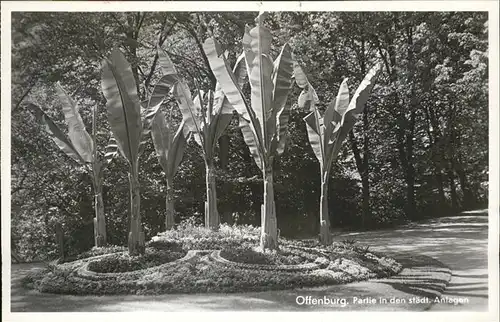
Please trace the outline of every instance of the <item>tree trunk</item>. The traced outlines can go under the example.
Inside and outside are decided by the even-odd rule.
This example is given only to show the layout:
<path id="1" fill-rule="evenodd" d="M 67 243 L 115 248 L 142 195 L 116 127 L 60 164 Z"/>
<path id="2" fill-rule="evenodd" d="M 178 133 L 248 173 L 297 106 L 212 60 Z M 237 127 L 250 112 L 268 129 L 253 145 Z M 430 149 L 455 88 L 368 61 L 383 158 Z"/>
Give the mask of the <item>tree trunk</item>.
<path id="1" fill-rule="evenodd" d="M 456 189 L 455 178 L 453 171 L 452 169 L 448 170 L 448 178 L 450 187 L 451 197 L 451 206 L 453 211 L 459 210 L 458 209 L 458 201 Z"/>
<path id="2" fill-rule="evenodd" d="M 435 169 L 435 175 L 438 188 L 439 201 L 440 205 L 439 206 L 440 210 L 444 210 L 446 205 L 446 199 L 444 189 L 444 181 L 442 172 L 440 167 L 436 166 Z"/>
<path id="3" fill-rule="evenodd" d="M 414 143 L 415 135 L 416 111 L 418 107 L 415 86 L 414 77 L 416 69 L 415 64 L 413 42 L 413 25 L 409 25 L 406 29 L 408 40 L 407 39 L 408 61 L 408 72 L 407 83 L 410 84 L 410 116 L 406 133 L 406 160 L 407 164 L 406 171 L 407 193 L 407 213 L 409 218 L 416 219 L 417 210 L 416 212 L 415 187 L 415 170 L 413 162 Z"/>
<path id="4" fill-rule="evenodd" d="M 363 158 L 361 155 L 355 138 L 354 132 L 352 129 L 349 133 L 349 139 L 354 156 L 357 169 L 362 179 L 362 194 L 363 198 L 362 203 L 362 209 L 361 224 L 363 228 L 365 228 L 368 220 L 369 219 L 370 205 L 369 201 L 370 195 L 368 159 L 368 137 L 367 139 L 368 119 L 365 120 L 366 124 L 364 142 L 363 146 L 364 154 Z"/>
<path id="5" fill-rule="evenodd" d="M 441 163 L 444 155 L 442 151 L 441 143 L 441 132 L 439 126 L 439 124 L 436 119 L 434 111 L 431 107 L 427 106 L 423 108 L 426 118 L 426 128 L 427 134 L 429 138 L 430 144 L 431 160 L 432 160 L 434 176 L 438 191 L 438 197 L 439 203 L 437 209 L 440 213 L 446 210 L 446 199 L 444 187 L 444 180 L 442 171 L 442 167 Z"/>
<path id="6" fill-rule="evenodd" d="M 102 193 L 102 184 L 99 178 L 94 178 L 94 185 L 95 189 L 94 193 L 94 197 L 95 217 L 93 221 L 94 223 L 94 231 L 95 247 L 102 247 L 106 245 L 107 241 L 106 230 L 106 226 L 104 212 L 104 205 Z"/>
<path id="7" fill-rule="evenodd" d="M 462 207 L 463 210 L 469 210 L 473 209 L 476 204 L 476 201 L 474 195 L 473 195 L 469 186 L 467 178 L 462 166 L 460 164 L 456 170 L 459 180 L 462 192 L 463 192 L 463 196 Z"/>
<path id="8" fill-rule="evenodd" d="M 173 185 L 173 179 L 171 178 L 167 178 L 166 189 L 166 215 L 165 220 L 166 230 L 169 230 L 173 228 L 175 224 L 174 208 L 174 204 L 175 198 L 174 200 Z"/>
<path id="9" fill-rule="evenodd" d="M 321 181 L 321 185 L 320 208 L 320 230 L 319 239 L 321 244 L 327 246 L 333 243 L 332 236 L 330 230 L 330 225 L 328 205 L 328 174 L 322 174 Z"/>
<path id="10" fill-rule="evenodd" d="M 370 217 L 370 196 L 369 173 L 369 137 L 368 110 L 367 105 L 363 112 L 363 137 L 364 135 L 363 144 L 363 157 L 361 177 L 362 177 L 362 194 L 363 198 L 362 207 L 362 220 L 361 224 L 363 228 L 366 228 Z M 364 73 L 365 67 L 363 66 Z"/>
<path id="11" fill-rule="evenodd" d="M 130 167 L 129 177 L 130 187 L 130 229 L 128 239 L 128 244 L 129 254 L 135 256 L 135 255 L 144 254 L 145 250 L 145 239 L 144 234 L 141 227 L 140 206 L 140 188 L 138 178 L 138 173 L 137 164 Z"/>
<path id="12" fill-rule="evenodd" d="M 217 230 L 219 227 L 220 222 L 219 215 L 217 209 L 216 184 L 215 180 L 214 167 L 211 162 L 206 162 L 206 191 L 207 199 L 205 203 L 205 227 L 210 229 Z"/>
<path id="13" fill-rule="evenodd" d="M 63 229 L 61 223 L 57 222 L 55 225 L 56 236 L 56 240 L 58 245 L 59 259 L 60 262 L 63 262 L 65 258 L 64 247 L 64 234 Z"/>
<path id="14" fill-rule="evenodd" d="M 229 153 L 229 137 L 227 134 L 223 134 L 218 140 L 219 144 L 219 153 L 220 165 L 221 169 L 226 170 L 228 169 Z M 223 221 L 229 225 L 233 225 L 234 221 L 233 220 L 231 205 L 227 202 L 224 202 L 221 206 L 222 215 Z M 222 185 L 222 192 L 225 197 L 231 193 L 231 185 L 225 179 Z"/>
<path id="15" fill-rule="evenodd" d="M 409 219 L 413 220 L 416 219 L 416 212 L 415 189 L 415 180 L 414 169 L 413 164 L 409 163 L 406 175 L 407 191 L 406 190 L 407 198 L 407 208 L 406 213 Z"/>
<path id="16" fill-rule="evenodd" d="M 262 250 L 269 249 L 278 249 L 277 228 L 277 223 L 276 216 L 274 199 L 273 180 L 273 173 L 272 168 L 267 168 L 263 171 L 264 181 L 264 203 L 261 208 L 261 232 L 260 247 Z"/>
<path id="17" fill-rule="evenodd" d="M 363 198 L 362 203 L 362 208 L 361 227 L 366 228 L 369 226 L 370 214 L 370 191 L 368 174 L 367 173 L 368 171 L 365 167 L 362 177 L 362 194 Z"/>

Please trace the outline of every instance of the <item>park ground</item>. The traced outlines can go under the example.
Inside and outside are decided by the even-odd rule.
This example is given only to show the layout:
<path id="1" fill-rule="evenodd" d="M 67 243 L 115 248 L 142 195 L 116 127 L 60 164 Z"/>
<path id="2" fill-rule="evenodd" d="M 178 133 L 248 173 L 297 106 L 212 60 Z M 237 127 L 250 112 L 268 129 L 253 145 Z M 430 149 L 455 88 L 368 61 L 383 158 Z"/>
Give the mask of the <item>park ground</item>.
<path id="1" fill-rule="evenodd" d="M 96 311 L 105 312 L 128 311 L 230 311 L 240 310 L 265 311 L 312 311 L 316 310 L 379 311 L 488 311 L 488 218 L 486 210 L 463 213 L 457 216 L 443 217 L 410 224 L 391 229 L 362 232 L 343 232 L 334 236 L 337 241 L 353 239 L 362 246 L 370 246 L 370 250 L 382 251 L 394 256 L 404 262 L 413 263 L 399 275 L 389 279 L 375 280 L 318 288 L 232 294 L 198 294 L 146 296 L 123 295 L 119 296 L 77 296 L 50 294 L 42 294 L 36 291 L 23 289 L 19 281 L 30 271 L 39 268 L 44 265 L 39 263 L 23 264 L 13 264 L 11 272 L 11 312 L 57 312 Z M 312 299 L 346 299 L 349 304 L 317 305 L 297 304 L 297 298 L 303 302 L 308 296 Z M 450 299 L 449 303 L 412 303 L 426 296 L 433 297 L 435 294 Z M 388 301 L 384 304 L 380 303 L 382 297 Z M 358 297 L 358 302 L 354 303 L 354 297 Z"/>

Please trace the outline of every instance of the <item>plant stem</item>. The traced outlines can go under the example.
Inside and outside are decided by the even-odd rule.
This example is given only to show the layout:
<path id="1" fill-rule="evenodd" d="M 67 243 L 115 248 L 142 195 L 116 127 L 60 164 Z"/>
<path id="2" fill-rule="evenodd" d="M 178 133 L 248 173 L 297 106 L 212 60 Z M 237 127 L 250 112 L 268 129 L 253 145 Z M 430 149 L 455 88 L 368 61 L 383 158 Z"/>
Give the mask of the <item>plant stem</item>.
<path id="1" fill-rule="evenodd" d="M 144 254 L 145 248 L 145 241 L 144 234 L 141 229 L 140 206 L 140 188 L 138 178 L 138 174 L 137 163 L 133 163 L 130 168 L 129 176 L 130 188 L 130 209 L 131 213 L 130 224 L 130 230 L 128 238 L 128 244 L 129 254 L 133 256 L 140 254 Z"/>
<path id="2" fill-rule="evenodd" d="M 210 229 L 217 230 L 219 227 L 220 221 L 217 206 L 216 185 L 214 171 L 214 167 L 212 162 L 206 162 L 206 189 L 207 199 L 205 203 L 205 227 Z"/>
<path id="3" fill-rule="evenodd" d="M 107 241 L 106 230 L 106 226 L 104 212 L 104 204 L 102 194 L 102 184 L 99 179 L 94 174 L 93 178 L 94 182 L 94 202 L 95 210 L 94 227 L 94 231 L 95 247 L 102 247 L 106 245 Z"/>
<path id="4" fill-rule="evenodd" d="M 263 172 L 264 180 L 264 203 L 261 208 L 261 232 L 260 247 L 262 250 L 267 249 L 278 249 L 277 226 L 277 222 L 276 217 L 274 197 L 273 180 L 273 173 L 272 168 L 266 168 Z"/>
<path id="5" fill-rule="evenodd" d="M 320 233 L 319 238 L 322 245 L 330 245 L 332 242 L 332 236 L 330 232 L 330 226 L 328 206 L 328 173 L 324 173 L 321 178 L 321 185 L 320 208 Z"/>
<path id="6" fill-rule="evenodd" d="M 104 204 L 102 194 L 102 179 L 101 181 L 102 166 L 98 160 L 96 135 L 97 131 L 97 105 L 94 105 L 92 112 L 92 144 L 93 150 L 92 167 L 91 172 L 94 190 L 94 205 L 95 209 L 94 228 L 95 247 L 101 247 L 105 246 L 107 242 L 105 217 L 104 214 Z"/>
<path id="7" fill-rule="evenodd" d="M 174 205 L 173 184 L 173 179 L 171 178 L 167 178 L 166 197 L 166 216 L 165 220 L 166 230 L 169 230 L 173 228 L 175 223 L 174 210 Z"/>

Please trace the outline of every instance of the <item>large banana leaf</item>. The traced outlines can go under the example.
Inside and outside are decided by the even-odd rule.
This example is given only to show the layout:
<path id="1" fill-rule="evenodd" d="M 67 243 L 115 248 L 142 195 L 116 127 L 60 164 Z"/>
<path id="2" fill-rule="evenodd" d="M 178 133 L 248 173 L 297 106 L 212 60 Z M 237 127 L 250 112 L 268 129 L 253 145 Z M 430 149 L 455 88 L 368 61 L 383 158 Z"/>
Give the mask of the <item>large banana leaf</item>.
<path id="1" fill-rule="evenodd" d="M 159 64 L 163 74 L 159 81 L 154 86 L 153 91 L 149 99 L 143 103 L 143 107 L 141 111 L 143 128 L 142 132 L 141 143 L 139 154 L 141 154 L 151 131 L 151 127 L 154 119 L 160 107 L 169 94 L 173 91 L 173 87 L 179 80 L 176 68 L 166 52 L 161 47 L 157 51 L 159 59 Z"/>
<path id="2" fill-rule="evenodd" d="M 315 155 L 320 163 L 322 174 L 329 172 L 333 158 L 333 150 L 341 128 L 341 116 L 338 111 L 343 113 L 349 103 L 349 91 L 347 85 L 347 79 L 345 79 L 341 85 L 336 99 L 328 105 L 323 117 L 315 106 L 316 101 L 311 95 L 307 96 L 307 99 L 312 101 L 310 105 L 314 108 L 312 112 L 307 115 L 304 119 L 306 123 L 309 141 Z M 303 86 L 312 89 L 311 84 Z"/>
<path id="3" fill-rule="evenodd" d="M 53 140 L 62 151 L 67 155 L 76 161 L 81 164 L 85 164 L 85 161 L 72 143 L 54 122 L 36 105 L 32 103 L 28 103 L 27 107 L 33 114 L 38 123 L 43 126 L 44 130 L 50 135 Z"/>
<path id="4" fill-rule="evenodd" d="M 322 166 L 324 162 L 324 149 L 322 137 L 321 132 L 318 121 L 319 116 L 319 112 L 316 110 L 307 115 L 304 119 L 306 125 L 309 141 L 315 155 Z"/>
<path id="5" fill-rule="evenodd" d="M 183 129 L 185 125 L 184 123 L 181 123 L 173 138 L 173 140 L 169 154 L 168 158 L 169 160 L 169 172 L 172 177 L 176 172 L 181 162 L 187 145 L 188 139 Z"/>
<path id="6" fill-rule="evenodd" d="M 315 105 L 319 100 L 316 92 L 309 82 L 303 70 L 297 62 L 294 62 L 294 75 L 295 81 L 298 86 L 303 89 L 303 90 L 299 96 L 298 101 L 298 106 L 301 108 L 308 109 L 312 112 L 315 108 Z"/>
<path id="7" fill-rule="evenodd" d="M 148 103 L 148 108 L 144 121 L 146 129 L 150 129 L 150 125 L 153 121 L 159 108 L 169 93 L 173 92 L 173 87 L 180 79 L 175 66 L 166 52 L 162 49 L 158 47 L 158 54 L 160 66 L 162 71 L 163 75 L 160 79 L 155 85 L 151 96 Z M 144 133 L 145 136 L 149 133 Z"/>
<path id="8" fill-rule="evenodd" d="M 286 139 L 286 130 L 289 118 L 291 105 L 286 103 L 289 94 L 293 84 L 292 73 L 293 75 L 293 62 L 289 45 L 285 43 L 280 54 L 274 63 L 273 78 L 273 117 L 276 121 L 277 132 L 275 137 L 278 141 L 276 151 L 279 156 L 284 152 L 284 150 Z"/>
<path id="9" fill-rule="evenodd" d="M 273 88 L 272 75 L 274 67 L 270 58 L 271 32 L 263 26 L 258 25 L 250 30 L 251 41 L 250 46 L 252 51 L 255 56 L 253 62 L 248 62 L 250 69 L 249 77 L 251 86 L 251 106 L 261 126 L 261 132 L 264 145 L 268 150 L 271 139 L 275 132 L 276 122 L 271 118 L 272 112 Z"/>
<path id="10" fill-rule="evenodd" d="M 325 154 L 324 133 L 324 120 L 316 107 L 318 100 L 315 90 L 309 82 L 301 67 L 296 62 L 294 65 L 294 74 L 296 82 L 303 90 L 299 97 L 298 102 L 300 108 L 310 108 L 311 112 L 304 119 L 308 134 L 309 141 L 315 155 L 320 163 L 322 169 L 324 167 L 326 158 Z"/>
<path id="11" fill-rule="evenodd" d="M 68 127 L 68 135 L 76 150 L 85 162 L 92 162 L 93 158 L 93 142 L 89 134 L 86 130 L 82 119 L 79 113 L 77 103 L 67 94 L 58 82 L 56 85 L 56 91 L 62 104 L 62 108 L 66 123 Z"/>
<path id="12" fill-rule="evenodd" d="M 340 130 L 334 144 L 331 154 L 331 159 L 334 160 L 337 156 L 340 150 L 342 143 L 347 137 L 348 134 L 352 129 L 357 119 L 357 115 L 361 114 L 368 99 L 370 93 L 374 86 L 381 69 L 381 64 L 377 63 L 374 67 L 371 68 L 357 89 L 347 108 L 343 114 L 342 117 Z M 342 112 L 343 109 L 338 108 L 337 112 Z"/>
<path id="13" fill-rule="evenodd" d="M 346 112 L 349 105 L 350 99 L 349 91 L 347 82 L 348 78 L 344 79 L 340 86 L 336 99 L 334 102 L 334 111 L 337 113 L 332 113 L 332 118 L 330 119 L 329 117 L 328 121 L 332 120 L 336 122 L 340 122 L 343 116 Z"/>
<path id="14" fill-rule="evenodd" d="M 254 117 L 253 112 L 246 102 L 240 87 L 238 79 L 232 71 L 221 50 L 220 46 L 216 40 L 212 38 L 208 38 L 203 45 L 203 48 L 208 59 L 211 68 L 225 95 L 232 106 L 241 116 L 250 121 Z M 240 66 L 243 64 L 244 59 L 240 56 L 235 67 Z"/>
<path id="15" fill-rule="evenodd" d="M 190 131 L 201 134 L 203 129 L 203 118 L 201 108 L 201 104 L 199 101 L 196 105 L 192 98 L 191 93 L 187 84 L 183 81 L 178 81 L 174 86 L 173 91 L 179 107 L 183 116 L 183 120 L 186 126 Z"/>
<path id="16" fill-rule="evenodd" d="M 169 124 L 166 120 L 166 116 L 164 112 L 160 110 L 157 114 L 153 122 L 151 134 L 159 162 L 163 169 L 167 177 L 172 178 L 175 174 L 180 163 L 187 143 L 187 139 L 184 134 L 183 130 L 185 123 L 181 123 L 175 134 L 172 131 Z"/>
<path id="17" fill-rule="evenodd" d="M 214 100 L 213 115 L 220 114 L 232 114 L 234 109 L 223 92 L 219 82 L 217 82 L 215 91 L 214 96 Z"/>
<path id="18" fill-rule="evenodd" d="M 242 53 L 237 59 L 237 60 L 233 69 L 233 72 L 236 77 L 237 83 L 240 89 L 243 89 L 244 84 L 248 81 L 248 72 L 249 68 L 246 62 L 245 53 Z M 243 114 L 247 113 L 245 107 L 245 110 L 241 112 L 239 110 L 238 113 Z"/>
<path id="19" fill-rule="evenodd" d="M 212 143 L 214 148 L 216 143 L 230 123 L 233 117 L 233 113 L 229 114 L 222 114 L 222 113 L 217 115 L 217 119 L 216 122 L 213 122 L 213 126 L 215 130 L 211 131 L 213 132 L 213 138 Z"/>
<path id="20" fill-rule="evenodd" d="M 159 96 L 157 100 L 163 100 L 171 88 L 173 94 L 181 110 L 187 129 L 194 132 L 201 132 L 202 126 L 201 104 L 199 95 L 195 95 L 194 99 L 192 98 L 190 90 L 186 82 L 183 81 L 178 74 L 175 66 L 168 55 L 163 49 L 159 48 L 158 52 L 160 64 L 164 75 L 156 85 L 155 90 L 158 86 L 157 93 L 153 92 Z M 153 95 L 150 105 L 157 102 L 153 99 L 155 95 Z"/>
<path id="21" fill-rule="evenodd" d="M 294 73 L 293 77 L 294 75 L 295 82 L 299 87 L 303 89 L 307 87 L 309 84 L 308 78 L 307 77 L 305 73 L 298 63 L 295 60 L 293 63 Z"/>
<path id="22" fill-rule="evenodd" d="M 260 129 L 260 122 L 256 117 L 253 109 L 249 107 L 242 94 L 241 87 L 237 84 L 245 78 L 243 70 L 245 58 L 240 56 L 235 67 L 235 73 L 232 72 L 227 61 L 223 55 L 219 45 L 214 39 L 210 38 L 204 42 L 204 49 L 210 64 L 210 66 L 227 99 L 240 116 L 240 124 L 245 140 L 251 151 L 252 155 L 264 154 L 263 146 L 264 147 L 262 135 Z M 251 140 L 255 140 L 255 142 L 248 142 Z M 242 122 L 243 119 L 247 122 Z"/>
<path id="23" fill-rule="evenodd" d="M 285 107 L 288 96 L 293 84 L 292 76 L 293 72 L 293 62 L 289 45 L 285 44 L 283 47 L 281 52 L 277 59 L 275 60 L 272 74 L 273 90 L 272 94 L 273 110 L 279 111 Z"/>
<path id="24" fill-rule="evenodd" d="M 336 99 L 329 104 L 326 110 L 324 115 L 325 137 L 324 136 L 325 143 L 324 141 L 325 146 L 330 146 L 336 141 L 337 137 L 336 135 L 338 132 L 333 129 L 340 127 L 342 118 L 346 111 L 349 104 L 349 90 L 347 82 L 348 80 L 346 77 L 340 85 Z M 330 151 L 326 154 L 329 155 Z"/>
<path id="25" fill-rule="evenodd" d="M 245 27 L 245 32 L 242 41 L 244 51 L 242 55 L 243 55 L 245 59 L 245 63 L 249 74 L 251 72 L 251 68 L 256 55 L 255 54 L 252 50 L 251 41 L 252 43 L 252 37 L 250 33 L 251 28 L 247 25 Z"/>
<path id="26" fill-rule="evenodd" d="M 377 63 L 376 65 L 371 68 L 361 83 L 358 87 L 350 102 L 345 114 L 350 112 L 354 115 L 358 115 L 362 113 L 364 109 L 366 103 L 380 73 L 382 69 L 381 63 Z"/>
<path id="27" fill-rule="evenodd" d="M 251 126 L 252 126 L 251 122 L 247 120 L 241 116 L 239 116 L 239 124 L 244 140 L 248 147 L 251 154 L 260 170 L 262 171 L 264 170 L 264 166 L 261 158 L 261 154 L 259 153 L 260 147 L 257 145 L 258 143 L 255 132 L 252 130 Z"/>
<path id="28" fill-rule="evenodd" d="M 112 53 L 110 59 L 104 59 L 102 66 L 102 80 L 101 82 L 103 93 L 107 101 L 106 105 L 108 114 L 108 120 L 119 149 L 123 156 L 127 159 L 130 164 L 134 165 L 138 162 L 139 148 L 142 132 L 141 107 L 134 78 L 131 67 L 119 49 L 115 49 Z"/>
<path id="29" fill-rule="evenodd" d="M 277 145 L 276 150 L 277 155 L 281 155 L 284 152 L 286 143 L 286 130 L 290 115 L 291 104 L 287 104 L 278 112 L 277 117 L 277 128 L 279 129 L 278 136 L 278 141 Z"/>
<path id="30" fill-rule="evenodd" d="M 166 120 L 166 116 L 164 112 L 160 110 L 157 114 L 153 121 L 151 135 L 157 156 L 160 164 L 167 175 L 169 174 L 169 166 L 168 159 L 169 151 L 171 147 L 173 139 L 173 134 L 169 124 Z"/>
<path id="31" fill-rule="evenodd" d="M 165 99 L 171 91 L 172 84 L 166 80 L 172 75 L 168 75 L 162 77 L 155 85 L 152 93 L 146 105 L 143 110 L 143 132 L 142 136 L 146 138 L 151 130 L 152 124 L 158 110 L 161 106 Z"/>
<path id="32" fill-rule="evenodd" d="M 204 151 L 207 153 L 206 158 L 211 159 L 213 155 L 217 141 L 229 124 L 233 116 L 233 109 L 229 102 L 225 96 L 219 83 L 217 81 L 215 93 L 210 90 L 207 94 L 208 97 L 207 108 L 202 110 L 205 114 L 205 123 L 203 131 L 205 148 Z M 196 105 L 199 101 L 198 97 L 194 101 Z"/>

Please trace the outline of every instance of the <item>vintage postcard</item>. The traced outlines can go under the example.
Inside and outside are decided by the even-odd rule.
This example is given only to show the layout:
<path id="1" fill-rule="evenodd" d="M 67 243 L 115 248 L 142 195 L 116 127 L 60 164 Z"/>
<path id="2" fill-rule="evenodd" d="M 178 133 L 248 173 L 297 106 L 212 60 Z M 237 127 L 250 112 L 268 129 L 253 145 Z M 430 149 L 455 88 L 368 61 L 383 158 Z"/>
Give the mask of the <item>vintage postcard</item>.
<path id="1" fill-rule="evenodd" d="M 4 321 L 114 319 L 266 319 L 349 319 L 498 321 L 499 240 L 498 1 L 183 2 L 69 1 L 12 2 L 2 2 L 2 112 L 1 116 L 3 317 Z"/>

